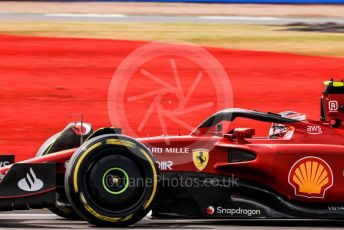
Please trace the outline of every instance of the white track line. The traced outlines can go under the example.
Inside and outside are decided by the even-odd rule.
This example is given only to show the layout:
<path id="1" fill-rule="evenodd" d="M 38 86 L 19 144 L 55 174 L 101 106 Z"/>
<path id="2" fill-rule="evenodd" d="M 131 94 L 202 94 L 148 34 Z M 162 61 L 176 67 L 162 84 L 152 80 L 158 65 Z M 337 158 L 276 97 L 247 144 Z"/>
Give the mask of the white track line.
<path id="1" fill-rule="evenodd" d="M 120 18 L 127 17 L 127 15 L 119 14 L 88 14 L 66 13 L 52 13 L 48 14 L 44 14 L 45 16 L 52 17 L 65 17 L 88 18 Z"/>
<path id="2" fill-rule="evenodd" d="M 58 217 L 54 214 L 1 214 L 1 211 L 0 214 L 0 218 L 3 217 Z"/>
<path id="3" fill-rule="evenodd" d="M 252 20 L 271 21 L 278 20 L 278 18 L 274 17 L 259 17 L 241 16 L 198 16 L 197 18 L 201 19 L 210 20 L 243 20 L 245 21 Z"/>
<path id="4" fill-rule="evenodd" d="M 84 18 L 118 18 L 131 17 L 131 15 L 119 14 L 98 14 L 78 13 L 47 13 L 49 14 L 44 14 L 45 16 L 52 17 L 65 17 Z M 274 17 L 264 17 L 244 16 L 196 16 L 195 18 L 206 20 L 235 20 L 248 21 L 252 20 L 269 21 L 278 20 L 278 18 Z M 165 16 L 168 17 L 170 16 Z"/>

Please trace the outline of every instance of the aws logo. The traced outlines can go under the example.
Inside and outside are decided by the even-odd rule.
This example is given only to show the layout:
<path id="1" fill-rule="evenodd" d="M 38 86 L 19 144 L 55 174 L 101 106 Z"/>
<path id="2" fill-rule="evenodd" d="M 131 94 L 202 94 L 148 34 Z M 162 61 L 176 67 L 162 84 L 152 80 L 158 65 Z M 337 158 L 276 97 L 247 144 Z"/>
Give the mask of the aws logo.
<path id="1" fill-rule="evenodd" d="M 315 135 L 318 134 L 322 134 L 322 130 L 321 126 L 317 125 L 309 125 L 311 126 L 307 126 L 307 133 Z"/>
<path id="2" fill-rule="evenodd" d="M 295 191 L 295 195 L 310 198 L 324 198 L 327 189 L 333 186 L 333 174 L 331 169 L 325 161 L 320 158 L 316 157 L 306 157 L 297 161 L 292 167 L 289 173 L 288 180 L 289 184 L 293 186 Z"/>

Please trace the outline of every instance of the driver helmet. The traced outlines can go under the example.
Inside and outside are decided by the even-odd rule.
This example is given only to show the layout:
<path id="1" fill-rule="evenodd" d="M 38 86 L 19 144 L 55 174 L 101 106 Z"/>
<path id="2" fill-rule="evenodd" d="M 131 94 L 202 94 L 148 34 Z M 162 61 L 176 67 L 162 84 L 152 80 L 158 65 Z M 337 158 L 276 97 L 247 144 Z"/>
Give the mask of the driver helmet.
<path id="1" fill-rule="evenodd" d="M 289 130 L 289 129 L 286 125 L 282 124 L 273 123 L 270 129 L 269 133 L 269 137 L 273 139 L 276 138 L 284 136 Z M 285 112 L 278 113 L 282 116 L 281 117 L 293 119 L 299 121 L 306 121 L 306 116 L 305 114 L 292 111 L 285 111 Z"/>
<path id="2" fill-rule="evenodd" d="M 280 113 L 279 113 L 282 117 L 287 118 L 293 119 L 299 121 L 304 121 L 308 120 L 306 118 L 306 114 L 302 113 L 300 113 L 292 111 L 285 111 Z"/>

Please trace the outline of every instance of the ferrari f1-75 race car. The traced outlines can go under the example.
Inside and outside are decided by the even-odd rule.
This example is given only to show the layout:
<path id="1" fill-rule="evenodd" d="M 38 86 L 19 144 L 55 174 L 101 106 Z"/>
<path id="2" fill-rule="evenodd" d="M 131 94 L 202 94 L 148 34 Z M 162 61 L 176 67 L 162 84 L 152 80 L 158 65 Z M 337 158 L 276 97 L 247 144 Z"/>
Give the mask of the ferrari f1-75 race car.
<path id="1" fill-rule="evenodd" d="M 226 109 L 213 114 L 198 126 L 191 134 L 182 136 L 164 136 L 141 138 L 132 138 L 122 134 L 120 128 L 104 128 L 93 131 L 90 124 L 81 122 L 69 124 L 65 129 L 48 139 L 38 151 L 37 157 L 0 168 L 2 176 L 0 187 L 0 210 L 47 208 L 58 215 L 70 219 L 83 219 L 97 226 L 127 226 L 139 221 L 151 211 L 151 216 L 155 218 L 171 217 L 176 218 L 279 218 L 305 218 L 344 219 L 344 136 L 343 129 L 344 107 L 344 82 L 327 81 L 325 90 L 321 98 L 321 119 L 317 121 L 308 120 L 305 114 L 288 111 L 279 114 L 240 109 Z M 269 126 L 266 135 L 262 136 L 257 135 L 259 130 L 249 127 L 252 121 Z M 244 121 L 240 127 L 233 127 L 234 122 L 241 119 Z"/>

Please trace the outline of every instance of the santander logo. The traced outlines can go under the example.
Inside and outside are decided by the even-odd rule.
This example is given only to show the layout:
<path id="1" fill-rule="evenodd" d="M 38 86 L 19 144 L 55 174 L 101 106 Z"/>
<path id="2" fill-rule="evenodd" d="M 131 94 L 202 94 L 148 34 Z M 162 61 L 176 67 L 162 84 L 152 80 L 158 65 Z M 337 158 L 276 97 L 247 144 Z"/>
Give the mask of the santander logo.
<path id="1" fill-rule="evenodd" d="M 209 206 L 206 211 L 208 215 L 210 215 L 214 214 L 214 212 L 215 210 L 213 206 Z"/>
<path id="2" fill-rule="evenodd" d="M 18 187 L 22 190 L 30 192 L 37 191 L 43 188 L 44 184 L 43 181 L 38 178 L 32 168 L 31 167 L 28 173 L 27 173 L 25 178 L 21 179 L 18 183 Z"/>

